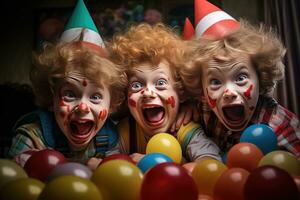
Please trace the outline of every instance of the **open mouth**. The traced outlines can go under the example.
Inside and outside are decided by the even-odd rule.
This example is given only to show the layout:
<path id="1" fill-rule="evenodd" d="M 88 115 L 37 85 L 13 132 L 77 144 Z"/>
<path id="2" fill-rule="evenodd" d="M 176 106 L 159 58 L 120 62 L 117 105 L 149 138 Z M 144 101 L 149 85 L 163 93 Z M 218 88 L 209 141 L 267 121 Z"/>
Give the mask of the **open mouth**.
<path id="1" fill-rule="evenodd" d="M 152 107 L 147 107 L 143 109 L 143 114 L 144 118 L 147 122 L 152 124 L 156 124 L 162 121 L 164 117 L 165 113 L 165 111 L 163 107 L 159 106 L 150 106 Z"/>
<path id="2" fill-rule="evenodd" d="M 94 125 L 94 122 L 92 121 L 82 121 L 84 122 L 76 121 L 72 121 L 70 124 L 70 128 L 72 132 L 72 135 L 77 138 L 81 138 L 89 134 L 92 129 Z"/>
<path id="3" fill-rule="evenodd" d="M 240 105 L 232 105 L 224 107 L 223 106 L 222 110 L 226 119 L 229 123 L 238 124 L 242 123 L 244 121 L 245 117 L 245 110 L 244 106 Z"/>

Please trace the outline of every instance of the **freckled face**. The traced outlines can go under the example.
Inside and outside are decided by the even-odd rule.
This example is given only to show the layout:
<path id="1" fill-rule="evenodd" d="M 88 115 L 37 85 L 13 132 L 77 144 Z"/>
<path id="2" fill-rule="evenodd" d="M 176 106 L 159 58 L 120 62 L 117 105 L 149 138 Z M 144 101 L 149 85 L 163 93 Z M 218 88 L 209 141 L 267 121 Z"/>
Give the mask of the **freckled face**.
<path id="1" fill-rule="evenodd" d="M 207 67 L 203 69 L 202 77 L 203 91 L 206 99 L 209 103 L 214 112 L 222 122 L 229 130 L 236 131 L 240 131 L 244 129 L 250 120 L 254 112 L 259 96 L 259 83 L 257 75 L 248 55 L 244 55 L 235 60 L 219 63 L 221 62 L 211 61 Z"/>
<path id="2" fill-rule="evenodd" d="M 80 72 L 73 72 L 65 79 L 59 88 L 55 90 L 54 101 L 54 106 L 53 108 L 56 120 L 60 128 L 69 141 L 70 147 L 74 150 L 81 150 L 87 147 L 91 140 L 102 127 L 108 115 L 108 111 L 110 106 L 110 94 L 108 88 L 103 85 L 102 87 L 97 86 L 84 77 Z"/>
<path id="3" fill-rule="evenodd" d="M 176 90 L 174 86 L 174 80 L 172 75 L 168 64 L 162 62 L 157 66 L 152 66 L 151 64 L 147 63 L 140 65 L 133 70 L 133 74 L 129 77 L 130 83 L 128 90 L 128 106 L 131 113 L 139 125 L 143 130 L 146 135 L 151 136 L 161 132 L 167 132 L 171 126 L 175 119 L 178 111 L 179 103 L 179 98 Z"/>

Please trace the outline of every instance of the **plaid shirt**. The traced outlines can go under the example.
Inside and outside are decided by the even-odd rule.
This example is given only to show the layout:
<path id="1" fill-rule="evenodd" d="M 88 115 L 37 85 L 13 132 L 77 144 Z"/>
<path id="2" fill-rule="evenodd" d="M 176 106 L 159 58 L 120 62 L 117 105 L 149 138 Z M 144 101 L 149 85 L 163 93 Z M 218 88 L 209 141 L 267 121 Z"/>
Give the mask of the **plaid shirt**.
<path id="1" fill-rule="evenodd" d="M 299 119 L 292 113 L 278 104 L 273 98 L 268 97 L 260 96 L 257 106 L 249 125 L 261 123 L 269 125 L 274 131 L 277 136 L 278 144 L 279 148 L 285 149 L 292 153 L 300 160 L 300 126 Z M 203 97 L 202 104 L 202 109 L 203 113 L 202 120 L 205 125 L 204 128 L 207 135 L 213 139 L 223 152 L 227 152 L 233 145 L 239 142 L 240 136 L 242 132 L 234 132 L 227 129 L 221 122 L 214 113 L 209 107 L 204 98 Z"/>
<path id="2" fill-rule="evenodd" d="M 55 122 L 55 120 L 51 119 L 52 114 L 48 112 L 42 111 L 47 117 L 43 120 L 40 118 L 33 118 L 33 116 L 36 117 L 36 114 L 31 113 L 23 117 L 20 121 L 30 118 L 31 123 L 22 124 L 15 129 L 16 136 L 13 139 L 11 147 L 8 153 L 8 156 L 15 159 L 18 163 L 22 165 L 23 160 L 28 158 L 28 154 L 23 152 L 30 150 L 40 150 L 48 148 L 50 149 L 54 149 L 62 153 L 67 159 L 71 161 L 84 163 L 93 157 L 102 157 L 117 153 L 119 153 L 119 148 L 117 144 L 110 144 L 107 132 L 112 131 L 111 123 L 105 123 L 105 126 L 101 130 L 101 134 L 97 134 L 90 143 L 86 149 L 79 151 L 72 151 L 68 145 L 68 141 L 64 134 L 60 131 Z M 104 147 L 104 154 L 97 151 L 97 148 L 101 148 Z M 43 124 L 42 121 L 47 121 Z M 51 129 L 49 127 L 50 125 Z"/>

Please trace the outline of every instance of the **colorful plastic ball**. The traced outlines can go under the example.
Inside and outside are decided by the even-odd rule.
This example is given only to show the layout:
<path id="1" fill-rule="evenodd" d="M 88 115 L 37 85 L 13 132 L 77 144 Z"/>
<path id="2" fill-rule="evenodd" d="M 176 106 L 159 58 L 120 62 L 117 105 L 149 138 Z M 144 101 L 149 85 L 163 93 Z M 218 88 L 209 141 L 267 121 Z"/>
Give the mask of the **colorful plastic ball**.
<path id="1" fill-rule="evenodd" d="M 36 179 L 30 178 L 22 178 L 10 182 L 1 188 L 0 193 L 0 199 L 15 200 L 37 200 L 42 191 L 44 187 L 44 183 Z"/>
<path id="2" fill-rule="evenodd" d="M 124 200 L 138 200 L 143 177 L 143 175 L 139 168 L 130 162 L 124 160 L 120 160 L 116 159 L 117 160 L 112 160 L 100 165 L 94 172 L 91 179 L 102 193 L 103 195 L 103 199 L 108 200 L 115 200 L 119 199 Z"/>
<path id="3" fill-rule="evenodd" d="M 143 173 L 144 173 L 151 168 L 158 164 L 166 162 L 173 162 L 172 159 L 165 155 L 161 153 L 149 153 L 151 154 L 146 154 L 137 164 L 137 168 L 138 166 Z"/>
<path id="4" fill-rule="evenodd" d="M 250 172 L 257 167 L 260 161 L 263 156 L 263 154 L 259 148 L 255 145 L 251 143 L 242 142 L 235 145 L 228 151 L 227 160 L 227 164 L 228 168 L 242 168 Z"/>
<path id="5" fill-rule="evenodd" d="M 191 175 L 193 170 L 195 167 L 197 163 L 195 162 L 189 162 L 182 165 L 182 167 L 186 169 L 189 174 Z"/>
<path id="6" fill-rule="evenodd" d="M 299 196 L 298 194 L 299 200 L 300 198 L 300 176 L 294 176 L 293 178 L 295 183 L 296 183 L 298 191 Z"/>
<path id="7" fill-rule="evenodd" d="M 77 200 L 100 200 L 104 199 L 101 193 L 95 185 L 94 183 L 87 179 L 76 176 L 60 176 L 47 183 L 44 189 L 40 195 L 38 200 L 64 200 L 68 199 Z"/>
<path id="8" fill-rule="evenodd" d="M 223 173 L 227 170 L 227 166 L 226 166 L 221 162 L 217 160 L 211 159 L 206 159 L 204 160 L 203 160 L 198 163 L 197 164 L 192 172 L 192 176 L 194 179 L 197 185 L 200 194 L 213 195 L 213 189 L 215 185 L 216 182 L 222 173 Z"/>
<path id="9" fill-rule="evenodd" d="M 177 139 L 173 136 L 169 134 L 165 133 L 158 133 L 151 138 L 147 144 L 146 149 L 146 154 L 153 153 L 161 153 L 166 155 L 172 159 L 175 162 L 180 164 L 181 163 L 182 155 L 182 150 L 180 145 Z"/>
<path id="10" fill-rule="evenodd" d="M 38 150 L 31 149 L 26 151 L 25 151 L 18 155 L 14 158 L 19 165 L 23 167 L 24 167 L 24 166 L 27 161 L 34 153 L 38 152 Z"/>
<path id="11" fill-rule="evenodd" d="M 262 152 L 264 155 L 270 152 L 278 149 L 277 142 L 277 137 L 272 128 L 267 125 L 263 124 L 255 124 L 246 128 L 242 133 L 240 138 L 240 142 L 246 142 L 255 144 Z"/>
<path id="12" fill-rule="evenodd" d="M 135 164 L 135 163 L 129 155 L 120 153 L 118 154 L 114 154 L 106 157 L 101 161 L 99 165 L 100 165 L 108 161 L 118 159 L 125 160 L 130 162 L 134 164 Z"/>
<path id="13" fill-rule="evenodd" d="M 28 177 L 26 173 L 23 168 L 22 168 L 17 164 L 13 161 L 6 159 L 0 159 L 0 188 L 9 182 L 12 181 L 22 178 L 26 178 Z"/>
<path id="14" fill-rule="evenodd" d="M 250 173 L 244 187 L 244 195 L 246 200 L 264 200 L 268 199 L 277 200 L 284 200 L 282 199 L 291 200 L 297 200 L 298 196 L 298 192 L 296 184 L 293 179 L 289 174 L 289 173 L 275 166 L 266 165 L 257 168 Z"/>
<path id="15" fill-rule="evenodd" d="M 67 162 L 63 154 L 57 151 L 49 149 L 45 149 L 35 153 L 29 158 L 25 164 L 24 168 L 28 175 L 30 177 L 38 179 L 44 182 L 46 181 L 49 174 L 57 165 L 62 164 Z"/>
<path id="16" fill-rule="evenodd" d="M 214 189 L 213 196 L 214 200 L 244 200 L 244 186 L 247 179 L 250 173 L 246 170 L 241 168 L 231 168 L 224 172 L 218 179 L 214 187 Z"/>
<path id="17" fill-rule="evenodd" d="M 83 178 L 90 179 L 90 178 L 92 175 L 92 171 L 86 166 L 82 164 L 73 162 L 68 162 L 70 163 L 65 163 L 58 165 L 52 170 L 47 179 L 49 181 L 50 181 L 57 177 L 67 175 L 72 175 L 77 176 Z"/>
<path id="18" fill-rule="evenodd" d="M 280 168 L 295 176 L 300 175 L 300 161 L 292 154 L 286 151 L 278 150 L 269 153 L 263 157 L 259 163 L 259 166 L 270 165 L 276 166 Z"/>
<path id="19" fill-rule="evenodd" d="M 170 163 L 162 163 L 155 166 L 147 171 L 144 178 L 141 189 L 141 196 L 140 200 L 152 200 L 156 199 L 167 200 L 181 200 L 186 199 L 193 200 L 197 200 L 198 196 L 198 192 L 197 187 L 193 179 L 183 167 L 176 163 Z"/>

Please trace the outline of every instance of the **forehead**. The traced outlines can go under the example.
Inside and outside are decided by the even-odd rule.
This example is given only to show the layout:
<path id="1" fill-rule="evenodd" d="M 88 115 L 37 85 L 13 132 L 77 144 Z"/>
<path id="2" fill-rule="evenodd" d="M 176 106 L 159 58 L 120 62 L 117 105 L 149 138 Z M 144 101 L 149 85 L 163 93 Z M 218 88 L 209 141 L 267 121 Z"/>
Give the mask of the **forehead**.
<path id="1" fill-rule="evenodd" d="M 132 68 L 131 73 L 131 75 L 145 74 L 154 73 L 159 73 L 170 74 L 171 72 L 170 65 L 168 63 L 164 62 L 161 62 L 157 64 L 147 63 L 143 63 Z"/>

